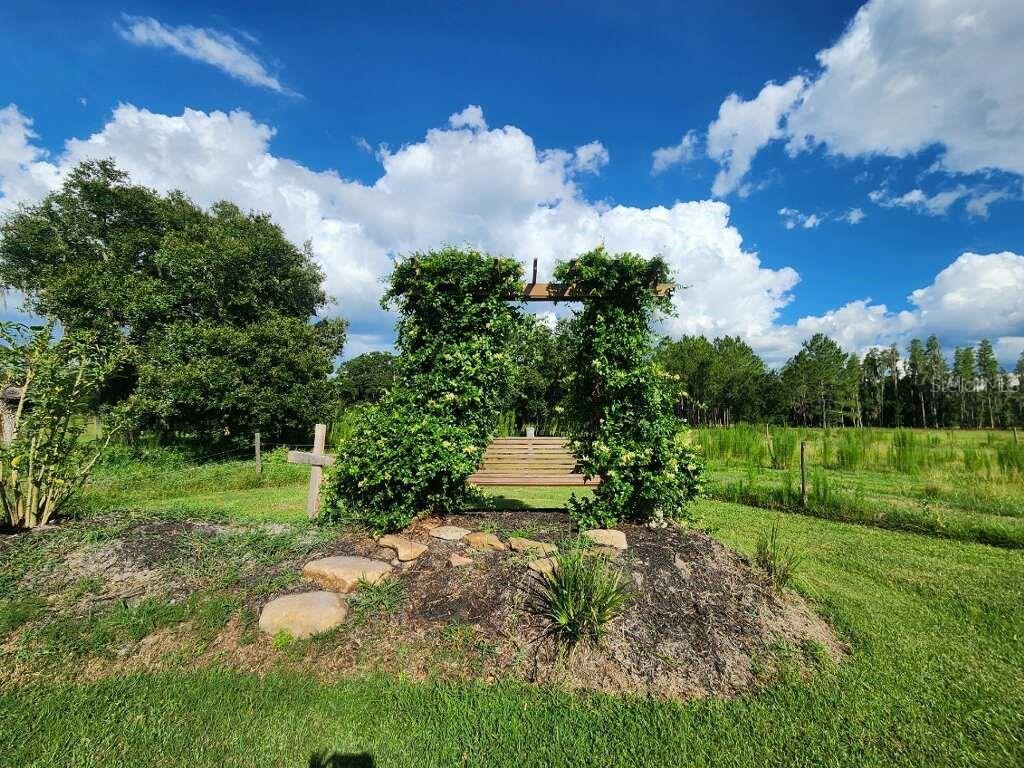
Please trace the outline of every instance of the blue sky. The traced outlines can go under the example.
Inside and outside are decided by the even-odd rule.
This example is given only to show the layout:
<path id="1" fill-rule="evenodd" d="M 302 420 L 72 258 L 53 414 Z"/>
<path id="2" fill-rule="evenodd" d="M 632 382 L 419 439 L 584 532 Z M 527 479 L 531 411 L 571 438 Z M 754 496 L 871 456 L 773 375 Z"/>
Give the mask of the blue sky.
<path id="1" fill-rule="evenodd" d="M 223 197 L 272 213 L 294 240 L 311 239 L 341 313 L 353 320 L 351 353 L 389 344 L 391 318 L 374 307 L 380 280 L 396 252 L 464 241 L 549 265 L 603 240 L 612 248 L 665 253 L 689 288 L 666 332 L 740 333 L 772 361 L 783 360 L 812 332 L 823 329 L 852 350 L 935 332 L 950 346 L 990 336 L 1008 366 L 1024 346 L 1024 88 L 1021 84 L 1024 8 L 1009 0 L 795 3 L 619 3 L 497 4 L 349 3 L 336 8 L 256 3 L 212 7 L 190 3 L 60 4 L 13 1 L 0 12 L 0 211 L 44 194 L 74 162 L 88 156 L 112 155 L 139 181 L 163 190 L 179 186 L 202 203 Z"/>

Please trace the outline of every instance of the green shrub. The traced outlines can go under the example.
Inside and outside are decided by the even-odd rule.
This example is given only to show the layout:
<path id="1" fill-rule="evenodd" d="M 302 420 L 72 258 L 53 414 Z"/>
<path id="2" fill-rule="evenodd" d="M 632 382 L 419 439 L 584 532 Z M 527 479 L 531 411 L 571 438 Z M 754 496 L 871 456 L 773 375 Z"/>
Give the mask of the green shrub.
<path id="1" fill-rule="evenodd" d="M 756 545 L 755 554 L 755 563 L 765 572 L 776 589 L 780 590 L 790 585 L 802 558 L 797 552 L 790 548 L 783 546 L 779 539 L 779 526 L 776 520 L 769 530 L 760 532 Z"/>
<path id="2" fill-rule="evenodd" d="M 465 483 L 475 470 L 514 388 L 515 366 L 505 350 L 522 318 L 509 299 L 518 293 L 522 267 L 512 259 L 494 258 L 476 251 L 447 248 L 411 256 L 396 265 L 383 304 L 397 305 L 401 318 L 398 324 L 396 384 L 380 403 L 364 410 L 338 447 L 338 460 L 328 475 L 323 507 L 328 518 L 359 521 L 378 533 L 402 528 L 420 514 L 456 512 L 479 495 Z"/>
<path id="3" fill-rule="evenodd" d="M 590 498 L 572 497 L 568 510 L 581 527 L 611 526 L 623 518 L 660 526 L 671 520 L 691 520 L 689 504 L 700 492 L 704 467 L 685 437 L 679 434 L 674 408 L 680 394 L 674 380 L 655 363 L 649 326 L 658 312 L 672 312 L 671 298 L 657 295 L 653 287 L 669 279 L 668 265 L 661 258 L 647 259 L 627 253 L 612 256 L 600 247 L 571 261 L 558 264 L 554 276 L 591 298 L 568 326 L 567 424 L 573 451 L 585 475 L 603 480 Z"/>
<path id="4" fill-rule="evenodd" d="M 113 435 L 124 426 L 127 403 L 109 417 L 109 427 L 104 438 L 92 441 L 84 439 L 85 423 L 82 417 L 93 403 L 105 379 L 128 359 L 123 345 L 103 342 L 95 333 L 67 332 L 54 342 L 55 324 L 30 327 L 18 323 L 0 322 L 0 389 L 15 388 L 21 393 L 10 420 L 11 440 L 0 445 L 0 505 L 11 526 L 30 528 L 43 525 L 66 510 L 87 479 Z"/>
<path id="5" fill-rule="evenodd" d="M 605 558 L 590 556 L 578 548 L 557 556 L 557 568 L 544 578 L 544 583 L 539 592 L 540 602 L 540 613 L 547 622 L 546 633 L 571 652 L 580 642 L 599 644 L 607 624 L 623 609 L 628 597 L 624 583 L 619 574 L 611 568 Z"/>

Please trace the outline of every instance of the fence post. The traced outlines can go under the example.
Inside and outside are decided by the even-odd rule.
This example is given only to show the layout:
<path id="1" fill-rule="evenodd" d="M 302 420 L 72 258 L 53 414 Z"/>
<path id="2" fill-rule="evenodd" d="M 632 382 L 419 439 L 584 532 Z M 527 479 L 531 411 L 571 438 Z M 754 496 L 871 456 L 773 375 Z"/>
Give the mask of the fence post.
<path id="1" fill-rule="evenodd" d="M 311 468 L 311 474 L 307 502 L 307 513 L 310 520 L 314 520 L 317 516 L 319 503 L 319 492 L 323 474 L 322 466 L 314 464 Z M 326 431 L 326 424 L 317 423 L 315 427 L 313 449 L 313 454 L 322 455 L 325 449 Z"/>
<path id="2" fill-rule="evenodd" d="M 800 447 L 801 488 L 801 505 L 806 508 L 808 495 L 807 486 L 806 469 L 805 450 L 806 442 L 801 440 Z"/>
<path id="3" fill-rule="evenodd" d="M 1017 444 L 1018 442 L 1018 432 L 1016 427 L 1014 427 L 1013 430 L 1013 435 L 1014 443 Z"/>
<path id="4" fill-rule="evenodd" d="M 254 447 L 256 470 L 258 474 L 262 474 L 261 444 L 261 433 L 257 431 L 254 436 Z"/>

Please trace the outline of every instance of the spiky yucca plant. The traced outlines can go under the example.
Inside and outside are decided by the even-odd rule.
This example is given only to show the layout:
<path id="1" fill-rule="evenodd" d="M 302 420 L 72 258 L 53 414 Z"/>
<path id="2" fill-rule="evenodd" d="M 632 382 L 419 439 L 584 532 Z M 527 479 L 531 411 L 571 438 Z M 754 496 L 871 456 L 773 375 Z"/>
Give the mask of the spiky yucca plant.
<path id="1" fill-rule="evenodd" d="M 621 611 L 628 598 L 625 586 L 620 576 L 603 557 L 587 556 L 580 550 L 573 550 L 557 556 L 557 567 L 545 577 L 543 585 L 540 589 L 540 613 L 547 622 L 546 635 L 552 637 L 571 652 L 581 642 L 599 644 L 609 621 Z"/>

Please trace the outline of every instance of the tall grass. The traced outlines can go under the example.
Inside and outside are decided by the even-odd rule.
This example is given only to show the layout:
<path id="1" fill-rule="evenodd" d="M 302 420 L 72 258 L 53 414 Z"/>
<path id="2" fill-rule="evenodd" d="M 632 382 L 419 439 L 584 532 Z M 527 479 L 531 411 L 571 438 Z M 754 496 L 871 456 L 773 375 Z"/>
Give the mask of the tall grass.
<path id="1" fill-rule="evenodd" d="M 807 465 L 847 471 L 866 470 L 916 476 L 929 471 L 972 474 L 982 478 L 1006 481 L 1024 479 L 1024 446 L 1014 442 L 1009 434 L 1000 432 L 928 432 L 905 429 L 844 428 L 820 429 L 785 427 L 767 428 L 748 424 L 739 424 L 730 428 L 702 427 L 695 430 L 695 439 L 706 458 L 712 462 L 785 470 L 798 466 L 798 445 L 806 442 Z"/>

